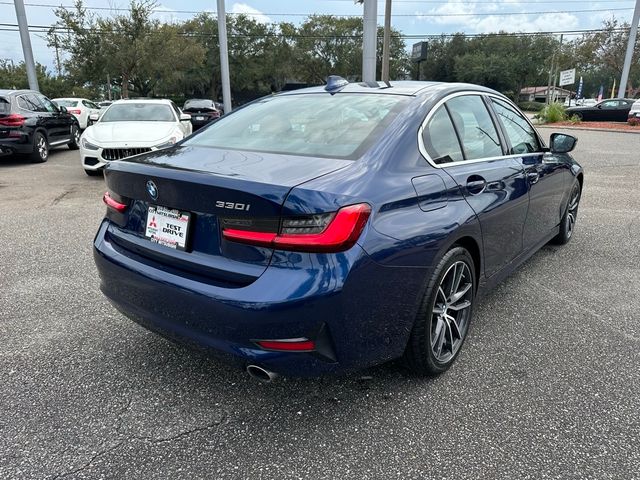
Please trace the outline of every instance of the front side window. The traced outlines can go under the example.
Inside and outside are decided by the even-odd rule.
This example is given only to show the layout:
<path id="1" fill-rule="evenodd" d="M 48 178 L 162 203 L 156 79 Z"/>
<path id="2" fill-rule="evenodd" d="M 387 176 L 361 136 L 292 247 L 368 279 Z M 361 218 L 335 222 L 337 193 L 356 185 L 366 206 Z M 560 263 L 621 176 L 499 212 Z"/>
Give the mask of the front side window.
<path id="1" fill-rule="evenodd" d="M 606 101 L 601 104 L 602 108 L 607 109 L 611 109 L 616 108 L 619 106 L 619 102 L 617 100 L 614 100 L 610 101 Z"/>
<path id="2" fill-rule="evenodd" d="M 464 160 L 459 141 L 449 115 L 445 107 L 441 106 L 432 116 L 423 132 L 423 143 L 431 159 L 437 164 L 454 162 Z"/>
<path id="3" fill-rule="evenodd" d="M 138 121 L 174 122 L 175 120 L 171 107 L 167 104 L 153 103 L 147 103 L 125 102 L 126 103 L 114 104 L 109 107 L 101 117 L 100 122 Z"/>
<path id="4" fill-rule="evenodd" d="M 511 145 L 509 154 L 520 154 L 531 153 L 540 151 L 540 145 L 536 134 L 533 128 L 525 118 L 509 104 L 500 100 L 492 99 L 494 110 L 499 120 L 504 128 L 505 133 Z"/>
<path id="5" fill-rule="evenodd" d="M 502 156 L 503 153 L 497 132 L 490 115 L 481 97 L 477 95 L 465 95 L 452 98 L 445 103 L 450 114 L 462 144 L 465 160 L 470 160 Z"/>
<path id="6" fill-rule="evenodd" d="M 58 107 L 46 97 L 42 95 L 36 95 L 38 101 L 43 105 L 44 109 L 44 111 L 47 111 L 51 113 L 58 112 Z"/>
<path id="7" fill-rule="evenodd" d="M 263 99 L 240 109 L 212 124 L 199 134 L 186 141 L 185 145 L 320 157 L 356 159 L 370 147 L 408 101 L 409 97 L 390 94 L 337 94 L 319 93 L 275 96 Z"/>

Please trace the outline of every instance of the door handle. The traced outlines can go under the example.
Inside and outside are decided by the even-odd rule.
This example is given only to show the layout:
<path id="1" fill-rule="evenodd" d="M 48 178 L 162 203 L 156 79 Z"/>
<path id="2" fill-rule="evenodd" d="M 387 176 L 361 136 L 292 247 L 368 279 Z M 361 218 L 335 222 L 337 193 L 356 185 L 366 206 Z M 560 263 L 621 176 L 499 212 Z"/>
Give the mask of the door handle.
<path id="1" fill-rule="evenodd" d="M 536 170 L 532 170 L 527 172 L 527 179 L 529 180 L 530 184 L 534 184 L 538 182 L 540 177 L 540 173 Z"/>
<path id="2" fill-rule="evenodd" d="M 472 175 L 467 179 L 466 188 L 469 194 L 474 195 L 480 194 L 485 189 L 486 185 L 486 180 L 482 177 L 478 175 Z"/>

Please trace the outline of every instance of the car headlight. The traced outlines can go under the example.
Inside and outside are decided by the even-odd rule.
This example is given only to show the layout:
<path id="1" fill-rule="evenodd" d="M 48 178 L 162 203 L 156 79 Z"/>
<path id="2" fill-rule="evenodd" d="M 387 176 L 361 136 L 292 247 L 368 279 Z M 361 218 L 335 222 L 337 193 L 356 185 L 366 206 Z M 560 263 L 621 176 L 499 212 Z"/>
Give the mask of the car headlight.
<path id="1" fill-rule="evenodd" d="M 89 150 L 98 150 L 99 148 L 99 147 L 93 144 L 86 140 L 87 139 L 83 137 L 82 140 L 82 147 Z"/>
<path id="2" fill-rule="evenodd" d="M 177 139 L 176 137 L 171 137 L 168 141 L 158 145 L 153 148 L 160 149 L 167 148 L 171 146 L 176 143 Z"/>

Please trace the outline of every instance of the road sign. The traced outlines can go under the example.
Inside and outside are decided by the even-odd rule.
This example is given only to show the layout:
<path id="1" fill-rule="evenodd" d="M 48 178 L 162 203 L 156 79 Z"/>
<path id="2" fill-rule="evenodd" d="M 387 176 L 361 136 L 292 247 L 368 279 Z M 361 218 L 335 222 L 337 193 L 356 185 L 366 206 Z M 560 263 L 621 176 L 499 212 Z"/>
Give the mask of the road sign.
<path id="1" fill-rule="evenodd" d="M 572 69 L 568 70 L 562 71 L 560 73 L 559 86 L 570 85 L 575 83 L 575 81 L 576 69 Z"/>
<path id="2" fill-rule="evenodd" d="M 428 42 L 424 41 L 413 44 L 412 51 L 412 55 L 411 57 L 412 61 L 417 62 L 423 61 L 427 59 Z"/>

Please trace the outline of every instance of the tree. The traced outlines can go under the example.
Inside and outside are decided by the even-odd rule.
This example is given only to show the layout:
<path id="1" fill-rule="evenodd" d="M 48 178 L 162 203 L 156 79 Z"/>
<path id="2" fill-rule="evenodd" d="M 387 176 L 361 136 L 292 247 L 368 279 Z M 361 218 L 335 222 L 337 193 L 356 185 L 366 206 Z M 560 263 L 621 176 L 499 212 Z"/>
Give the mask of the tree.
<path id="1" fill-rule="evenodd" d="M 76 0 L 73 10 L 61 7 L 56 10 L 58 21 L 51 29 L 48 35 L 50 47 L 57 41 L 59 46 L 69 54 L 69 59 L 63 63 L 71 78 L 79 78 L 94 84 L 101 84 L 109 73 L 114 77 L 114 81 L 120 83 L 123 97 L 127 97 L 131 87 L 141 96 L 148 96 L 161 80 L 172 80 L 186 66 L 203 61 L 204 52 L 196 42 L 181 34 L 178 26 L 164 24 L 150 18 L 156 4 L 150 0 L 132 1 L 128 15 L 119 14 L 111 18 L 101 18 L 88 13 L 81 0 Z"/>

